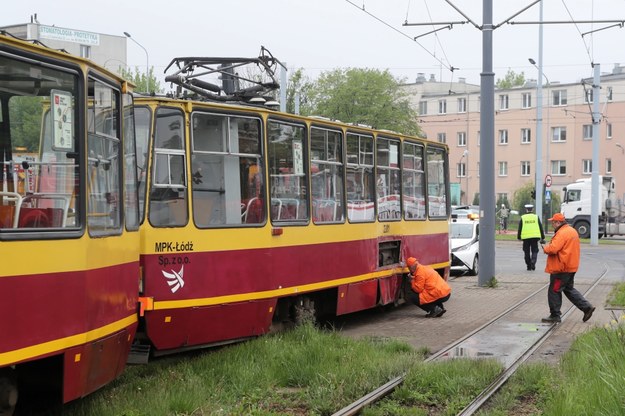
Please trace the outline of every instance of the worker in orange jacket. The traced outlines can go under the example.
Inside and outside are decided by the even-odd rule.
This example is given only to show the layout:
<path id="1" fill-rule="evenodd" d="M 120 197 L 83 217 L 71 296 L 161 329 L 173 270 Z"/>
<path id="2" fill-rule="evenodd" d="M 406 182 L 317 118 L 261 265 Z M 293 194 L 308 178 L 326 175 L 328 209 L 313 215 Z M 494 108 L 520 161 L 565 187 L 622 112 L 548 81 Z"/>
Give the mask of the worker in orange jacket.
<path id="1" fill-rule="evenodd" d="M 447 283 L 432 267 L 420 264 L 414 257 L 409 257 L 406 262 L 410 272 L 412 294 L 411 301 L 422 309 L 427 312 L 426 318 L 436 317 L 440 317 L 446 312 L 443 303 L 450 299 L 451 289 Z"/>
<path id="2" fill-rule="evenodd" d="M 550 283 L 548 291 L 548 300 L 550 315 L 541 321 L 548 323 L 556 323 L 561 321 L 562 292 L 578 308 L 584 313 L 582 321 L 586 322 L 592 315 L 595 308 L 579 291 L 574 288 L 574 278 L 580 263 L 580 244 L 578 232 L 567 223 L 563 214 L 557 213 L 548 220 L 552 222 L 555 233 L 549 244 L 543 246 L 543 251 L 547 256 L 545 272 L 550 274 Z"/>

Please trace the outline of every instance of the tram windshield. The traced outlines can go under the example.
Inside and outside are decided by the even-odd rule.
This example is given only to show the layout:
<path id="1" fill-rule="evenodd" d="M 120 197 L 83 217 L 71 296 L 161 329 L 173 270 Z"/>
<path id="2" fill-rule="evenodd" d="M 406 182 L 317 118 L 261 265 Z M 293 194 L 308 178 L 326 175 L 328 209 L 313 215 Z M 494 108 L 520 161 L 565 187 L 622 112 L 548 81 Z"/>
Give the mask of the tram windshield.
<path id="1" fill-rule="evenodd" d="M 0 230 L 60 227 L 79 227 L 79 205 L 75 203 L 78 195 L 78 160 L 77 141 L 75 137 L 78 112 L 75 106 L 78 81 L 77 73 L 61 70 L 38 62 L 18 60 L 12 57 L 0 55 L 0 160 L 2 169 L 0 175 Z"/>

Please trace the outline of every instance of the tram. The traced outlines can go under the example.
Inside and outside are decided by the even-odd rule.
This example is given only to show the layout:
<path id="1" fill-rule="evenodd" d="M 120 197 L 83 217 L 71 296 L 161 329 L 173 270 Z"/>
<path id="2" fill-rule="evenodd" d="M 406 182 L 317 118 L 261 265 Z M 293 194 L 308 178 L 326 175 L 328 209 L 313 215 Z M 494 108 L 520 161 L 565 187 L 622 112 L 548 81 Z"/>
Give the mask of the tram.
<path id="1" fill-rule="evenodd" d="M 405 259 L 412 255 L 435 268 L 446 278 L 450 269 L 448 149 L 445 145 L 399 134 L 325 119 L 282 113 L 267 106 L 273 98 L 267 91 L 276 87 L 275 68 L 280 63 L 263 48 L 258 58 L 175 58 L 169 67 L 176 71 L 165 79 L 178 87 L 171 97 L 135 96 L 141 232 L 140 333 L 137 338 L 154 355 L 236 341 L 263 334 L 284 322 L 346 314 L 382 305 L 403 303 L 407 289 Z M 247 64 L 263 70 L 267 77 L 243 76 Z"/>
<path id="2" fill-rule="evenodd" d="M 123 370 L 138 325 L 137 304 L 139 285 L 139 227 L 133 106 L 130 86 L 116 75 L 86 60 L 2 34 L 0 38 L 0 263 L 0 413 L 10 415 L 20 394 L 20 401 L 39 400 L 42 396 L 24 397 L 22 391 L 53 393 L 65 402 L 87 395 L 119 376 Z"/>

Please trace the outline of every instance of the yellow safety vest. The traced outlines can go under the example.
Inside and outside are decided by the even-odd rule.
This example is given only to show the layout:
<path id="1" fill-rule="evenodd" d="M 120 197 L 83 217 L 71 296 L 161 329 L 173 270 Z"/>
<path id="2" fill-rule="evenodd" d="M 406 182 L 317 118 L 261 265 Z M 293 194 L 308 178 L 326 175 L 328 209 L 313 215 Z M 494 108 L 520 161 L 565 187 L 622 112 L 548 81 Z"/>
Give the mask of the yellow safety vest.
<path id="1" fill-rule="evenodd" d="M 530 238 L 541 238 L 541 234 L 537 215 L 532 213 L 522 215 L 522 223 L 521 238 L 522 240 Z"/>

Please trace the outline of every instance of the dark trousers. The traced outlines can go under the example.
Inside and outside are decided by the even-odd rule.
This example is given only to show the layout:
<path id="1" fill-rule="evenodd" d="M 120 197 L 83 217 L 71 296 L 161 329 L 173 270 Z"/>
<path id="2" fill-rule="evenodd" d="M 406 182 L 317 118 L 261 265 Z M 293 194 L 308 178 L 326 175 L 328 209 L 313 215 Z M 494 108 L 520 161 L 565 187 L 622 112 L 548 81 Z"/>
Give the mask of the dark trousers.
<path id="1" fill-rule="evenodd" d="M 528 268 L 534 268 L 537 260 L 538 252 L 538 246 L 539 238 L 529 238 L 523 240 L 523 247 L 525 263 Z"/>
<path id="2" fill-rule="evenodd" d="M 423 310 L 429 313 L 433 311 L 437 305 L 438 306 L 443 309 L 445 309 L 443 303 L 449 300 L 451 294 L 444 297 L 436 300 L 436 301 L 425 304 L 420 304 L 419 294 L 411 291 L 410 300 L 417 306 Z"/>
<path id="3" fill-rule="evenodd" d="M 561 316 L 562 293 L 580 310 L 585 311 L 592 306 L 579 291 L 574 288 L 574 280 L 575 272 L 571 273 L 566 273 L 550 274 L 550 283 L 548 291 L 548 302 L 551 316 Z"/>

